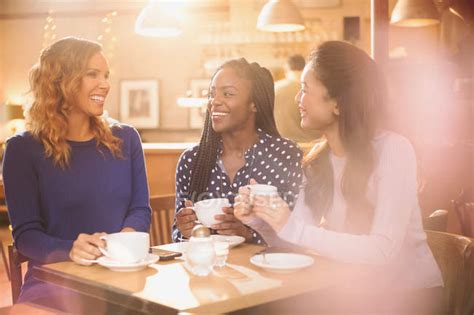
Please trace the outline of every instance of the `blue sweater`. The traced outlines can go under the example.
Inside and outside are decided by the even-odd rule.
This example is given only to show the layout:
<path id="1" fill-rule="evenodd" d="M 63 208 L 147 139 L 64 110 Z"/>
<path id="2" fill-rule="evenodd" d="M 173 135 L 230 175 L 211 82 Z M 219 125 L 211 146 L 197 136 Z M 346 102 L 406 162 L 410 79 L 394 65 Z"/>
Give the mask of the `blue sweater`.
<path id="1" fill-rule="evenodd" d="M 19 251 L 30 259 L 29 270 L 34 265 L 68 260 L 73 241 L 82 233 L 104 232 L 109 233 L 119 232 L 124 226 L 147 232 L 149 229 L 151 212 L 149 204 L 149 196 L 144 158 L 140 138 L 135 129 L 126 125 L 116 125 L 113 129 L 113 134 L 123 140 L 122 148 L 123 158 L 114 158 L 106 147 L 97 145 L 95 139 L 83 142 L 68 141 L 71 147 L 70 166 L 64 170 L 54 165 L 51 158 L 45 158 L 43 145 L 27 132 L 14 136 L 8 140 L 4 159 L 3 173 L 7 205 L 15 243 Z M 30 270 L 24 282 L 26 288 L 31 277 Z"/>

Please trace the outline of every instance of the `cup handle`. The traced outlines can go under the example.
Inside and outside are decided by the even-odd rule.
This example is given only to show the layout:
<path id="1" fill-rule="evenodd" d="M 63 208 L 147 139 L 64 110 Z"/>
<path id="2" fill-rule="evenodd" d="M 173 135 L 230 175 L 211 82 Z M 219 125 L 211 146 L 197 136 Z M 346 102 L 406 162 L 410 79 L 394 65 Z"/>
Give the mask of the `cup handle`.
<path id="1" fill-rule="evenodd" d="M 100 247 L 98 247 L 99 251 L 105 256 L 110 258 L 110 256 L 108 252 L 104 249 Z M 100 239 L 105 241 L 106 243 L 107 241 L 107 240 L 106 236 L 101 236 Z"/>

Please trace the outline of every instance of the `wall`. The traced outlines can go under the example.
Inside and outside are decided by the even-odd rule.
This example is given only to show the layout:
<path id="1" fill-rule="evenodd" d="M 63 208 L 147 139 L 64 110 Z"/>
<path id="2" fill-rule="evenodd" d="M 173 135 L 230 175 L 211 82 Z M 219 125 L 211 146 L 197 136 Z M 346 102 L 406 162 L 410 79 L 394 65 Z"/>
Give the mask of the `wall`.
<path id="1" fill-rule="evenodd" d="M 70 35 L 79 36 L 95 40 L 100 34 L 104 34 L 104 24 L 100 21 L 102 17 L 98 12 L 116 10 L 120 13 L 113 19 L 112 34 L 118 38 L 112 56 L 107 48 L 109 41 L 105 42 L 112 72 L 111 79 L 112 88 L 106 103 L 106 108 L 112 117 L 119 118 L 119 84 L 121 79 L 131 79 L 152 78 L 160 80 L 160 130 L 145 130 L 141 132 L 146 141 L 196 141 L 199 136 L 199 130 L 188 130 L 188 109 L 179 108 L 176 104 L 176 98 L 183 95 L 190 88 L 189 81 L 195 78 L 206 78 L 211 75 L 202 69 L 206 59 L 212 57 L 216 49 L 227 53 L 220 59 L 233 58 L 241 55 L 251 60 L 257 60 L 267 67 L 283 63 L 284 58 L 275 56 L 280 45 L 270 44 L 235 43 L 231 45 L 202 44 L 201 36 L 206 30 L 206 24 L 220 22 L 230 24 L 232 28 L 241 24 L 243 15 L 248 23 L 254 24 L 259 11 L 265 1 L 242 0 L 214 1 L 215 10 L 209 9 L 210 13 L 192 16 L 188 20 L 187 31 L 179 37 L 171 39 L 146 38 L 136 35 L 133 30 L 136 15 L 146 2 L 142 1 L 131 2 L 94 0 L 58 2 L 25 0 L 19 1 L 3 0 L 4 16 L 0 11 L 0 35 L 2 50 L 0 65 L 0 81 L 4 76 L 9 78 L 0 82 L 0 103 L 4 103 L 6 98 L 18 95 L 28 90 L 28 71 L 37 60 L 42 46 L 45 17 L 44 13 L 50 8 L 54 8 L 57 38 Z M 342 5 L 334 8 L 314 9 L 304 9 L 302 13 L 308 21 L 316 21 L 323 29 L 320 40 L 342 38 L 343 16 L 361 16 L 361 40 L 357 43 L 369 52 L 370 48 L 370 0 L 342 0 Z M 302 53 L 307 54 L 316 41 L 311 41 L 299 46 L 288 43 L 283 45 L 285 54 L 298 46 Z M 64 12 L 87 12 L 87 14 L 65 15 Z"/>

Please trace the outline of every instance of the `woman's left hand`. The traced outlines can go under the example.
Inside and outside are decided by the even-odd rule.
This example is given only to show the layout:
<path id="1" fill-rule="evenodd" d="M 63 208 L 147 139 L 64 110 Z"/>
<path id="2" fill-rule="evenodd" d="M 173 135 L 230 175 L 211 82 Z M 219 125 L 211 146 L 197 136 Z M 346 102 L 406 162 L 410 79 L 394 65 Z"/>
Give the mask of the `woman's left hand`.
<path id="1" fill-rule="evenodd" d="M 266 222 L 267 222 L 278 234 L 288 221 L 290 214 L 290 209 L 288 205 L 283 199 L 278 196 L 267 197 L 265 196 L 255 196 L 254 199 L 253 210 L 256 215 Z"/>
<path id="2" fill-rule="evenodd" d="M 224 207 L 222 209 L 225 214 L 217 215 L 215 217 L 216 220 L 220 220 L 221 222 L 217 224 L 212 225 L 211 228 L 217 231 L 218 234 L 227 235 L 235 235 L 242 236 L 248 241 L 252 239 L 252 234 L 249 228 L 246 226 L 234 216 L 234 209 L 231 207 Z"/>

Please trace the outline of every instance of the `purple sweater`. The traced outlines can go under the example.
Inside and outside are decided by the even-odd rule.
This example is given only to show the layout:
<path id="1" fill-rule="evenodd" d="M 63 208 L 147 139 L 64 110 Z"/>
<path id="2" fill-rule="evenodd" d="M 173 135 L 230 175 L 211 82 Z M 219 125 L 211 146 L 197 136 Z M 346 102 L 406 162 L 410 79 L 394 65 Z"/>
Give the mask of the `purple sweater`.
<path id="1" fill-rule="evenodd" d="M 114 158 L 106 147 L 97 145 L 95 139 L 83 142 L 68 141 L 71 147 L 71 157 L 70 166 L 64 170 L 54 165 L 51 158 L 45 158 L 43 145 L 26 132 L 8 139 L 4 160 L 3 175 L 10 220 L 13 227 L 13 235 L 16 246 L 21 253 L 30 258 L 29 271 L 25 279 L 23 291 L 35 282 L 31 275 L 32 265 L 68 260 L 73 241 L 82 233 L 104 232 L 109 233 L 119 232 L 124 226 L 147 232 L 149 228 L 151 212 L 149 204 L 149 196 L 143 152 L 139 135 L 135 129 L 126 125 L 115 125 L 112 130 L 115 136 L 123 140 L 122 146 L 123 158 Z"/>

